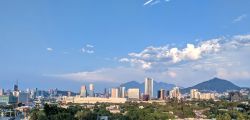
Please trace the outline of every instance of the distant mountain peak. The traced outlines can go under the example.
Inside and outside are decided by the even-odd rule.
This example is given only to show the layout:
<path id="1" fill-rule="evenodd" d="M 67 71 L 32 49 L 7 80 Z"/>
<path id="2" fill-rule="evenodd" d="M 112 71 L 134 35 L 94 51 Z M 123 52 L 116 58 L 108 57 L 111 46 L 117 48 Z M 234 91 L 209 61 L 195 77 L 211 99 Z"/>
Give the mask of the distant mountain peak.
<path id="1" fill-rule="evenodd" d="M 231 82 L 226 80 L 215 77 L 215 78 L 209 80 L 198 84 L 192 87 L 186 88 L 181 91 L 184 93 L 186 93 L 190 91 L 190 89 L 197 89 L 201 91 L 212 91 L 221 92 L 219 93 L 225 92 L 229 90 L 238 90 L 241 88 L 237 86 Z"/>

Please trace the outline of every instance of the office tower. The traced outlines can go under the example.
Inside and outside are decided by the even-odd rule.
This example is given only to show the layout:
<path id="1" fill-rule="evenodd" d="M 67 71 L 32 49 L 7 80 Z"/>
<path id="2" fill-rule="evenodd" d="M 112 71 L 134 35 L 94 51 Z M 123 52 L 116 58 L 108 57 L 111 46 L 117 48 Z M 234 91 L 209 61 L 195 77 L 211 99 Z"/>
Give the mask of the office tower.
<path id="1" fill-rule="evenodd" d="M 19 92 L 17 99 L 18 97 L 18 103 L 21 103 L 27 105 L 29 101 L 29 94 L 25 92 Z"/>
<path id="2" fill-rule="evenodd" d="M 82 97 L 87 97 L 87 90 L 85 85 L 83 85 L 81 86 L 80 95 Z"/>
<path id="3" fill-rule="evenodd" d="M 0 96 L 4 95 L 4 89 L 0 89 Z"/>
<path id="4" fill-rule="evenodd" d="M 170 92 L 169 94 L 170 98 L 172 98 L 181 99 L 181 95 L 180 91 L 178 87 L 174 87 Z"/>
<path id="5" fill-rule="evenodd" d="M 157 98 L 163 100 L 165 99 L 165 96 L 166 94 L 164 89 L 162 89 L 158 91 L 158 93 Z"/>
<path id="6" fill-rule="evenodd" d="M 38 88 L 35 89 L 34 98 L 37 98 L 38 94 Z"/>
<path id="7" fill-rule="evenodd" d="M 91 97 L 95 97 L 94 92 L 94 86 L 95 85 L 91 84 L 89 86 L 89 96 Z"/>
<path id="8" fill-rule="evenodd" d="M 151 78 L 145 78 L 145 95 L 149 95 L 149 98 L 153 98 L 153 79 Z"/>
<path id="9" fill-rule="evenodd" d="M 198 89 L 191 89 L 190 92 L 190 98 L 193 99 L 199 99 L 200 97 L 200 91 L 199 93 Z"/>
<path id="10" fill-rule="evenodd" d="M 104 90 L 103 96 L 104 95 L 105 98 L 108 98 L 109 97 L 109 93 L 106 87 Z"/>
<path id="11" fill-rule="evenodd" d="M 140 97 L 140 92 L 139 88 L 131 88 L 129 89 L 128 90 L 128 98 L 131 99 L 138 99 L 139 101 Z"/>
<path id="12" fill-rule="evenodd" d="M 125 98 L 125 87 L 119 87 L 119 97 L 121 98 Z"/>
<path id="13" fill-rule="evenodd" d="M 17 79 L 16 84 L 14 84 L 14 91 L 18 91 L 18 81 Z"/>
<path id="14" fill-rule="evenodd" d="M 112 88 L 111 91 L 111 97 L 114 98 L 118 98 L 118 88 Z"/>

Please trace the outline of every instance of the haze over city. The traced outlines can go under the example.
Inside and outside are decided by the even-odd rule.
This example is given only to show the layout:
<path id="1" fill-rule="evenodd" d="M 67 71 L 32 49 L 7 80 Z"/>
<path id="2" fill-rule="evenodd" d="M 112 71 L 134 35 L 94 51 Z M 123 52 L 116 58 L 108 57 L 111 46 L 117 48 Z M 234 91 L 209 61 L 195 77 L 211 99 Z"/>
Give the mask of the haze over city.
<path id="1" fill-rule="evenodd" d="M 97 1 L 93 0 L 71 1 L 62 0 L 58 1 L 48 1 L 50 0 L 36 1 L 29 0 L 27 1 L 0 1 L 0 87 L 7 89 L 12 88 L 13 84 L 18 80 L 20 89 L 33 88 L 46 89 L 55 88 L 66 90 L 79 91 L 82 84 L 87 84 L 91 83 L 95 84 L 95 89 L 101 91 L 105 88 L 118 86 L 122 83 L 133 81 L 144 82 L 145 77 L 151 77 L 156 81 L 169 83 L 184 87 L 189 87 L 199 83 L 216 77 L 230 81 L 235 84 L 242 87 L 250 87 L 250 33 L 249 29 L 250 23 L 250 0 L 212 0 L 206 1 L 184 0 L 125 0 L 121 1 L 113 0 Z"/>

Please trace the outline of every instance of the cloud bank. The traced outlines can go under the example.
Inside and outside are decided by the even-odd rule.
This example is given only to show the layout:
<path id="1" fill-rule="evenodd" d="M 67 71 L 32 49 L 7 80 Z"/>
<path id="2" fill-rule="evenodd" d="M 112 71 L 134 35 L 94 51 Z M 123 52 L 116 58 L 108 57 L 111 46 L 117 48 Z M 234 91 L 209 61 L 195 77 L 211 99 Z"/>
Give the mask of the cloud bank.
<path id="1" fill-rule="evenodd" d="M 169 47 L 169 45 L 161 46 L 150 46 L 146 48 L 140 52 L 129 53 L 128 56 L 118 59 L 122 67 L 110 68 L 105 68 L 92 71 L 77 72 L 55 75 L 53 76 L 62 78 L 79 81 L 97 81 L 118 82 L 120 83 L 133 80 L 139 81 L 143 81 L 144 77 L 148 76 L 152 77 L 158 81 L 162 81 L 176 84 L 182 86 L 191 86 L 198 83 L 212 78 L 213 77 L 218 77 L 229 80 L 234 82 L 241 81 L 250 81 L 250 61 L 249 63 L 250 55 L 250 33 L 245 35 L 239 35 L 228 37 L 221 37 L 202 41 L 196 44 L 187 44 L 185 48 Z"/>

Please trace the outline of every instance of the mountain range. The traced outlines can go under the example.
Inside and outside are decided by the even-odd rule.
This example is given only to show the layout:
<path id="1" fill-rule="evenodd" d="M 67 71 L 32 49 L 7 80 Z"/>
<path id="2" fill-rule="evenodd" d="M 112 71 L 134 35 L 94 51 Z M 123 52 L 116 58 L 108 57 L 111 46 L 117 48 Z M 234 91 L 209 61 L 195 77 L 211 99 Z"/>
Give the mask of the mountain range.
<path id="1" fill-rule="evenodd" d="M 191 89 L 197 89 L 202 92 L 207 92 L 211 91 L 218 92 L 220 93 L 225 92 L 229 90 L 238 90 L 242 88 L 238 86 L 229 81 L 218 78 L 217 79 L 216 77 L 212 79 L 198 84 L 191 87 L 185 88 L 181 88 L 181 92 L 183 93 L 187 93 L 190 92 Z M 174 84 L 170 84 L 162 82 L 158 82 L 154 81 L 154 96 L 158 95 L 157 94 L 157 91 L 161 89 L 170 90 L 175 86 Z M 138 88 L 141 90 L 139 91 L 144 93 L 144 83 L 145 82 L 141 83 L 134 81 L 129 81 L 131 82 L 124 83 L 119 86 L 121 86 L 126 88 L 127 91 L 130 88 Z"/>
<path id="2" fill-rule="evenodd" d="M 223 79 L 217 78 L 216 77 L 212 79 L 198 84 L 194 86 L 186 88 L 181 90 L 183 92 L 181 93 L 186 93 L 190 92 L 191 89 L 197 89 L 202 92 L 211 91 L 219 92 L 220 93 L 225 92 L 229 90 L 238 90 L 242 88 L 238 86 L 229 81 Z"/>

